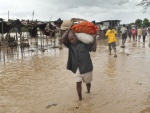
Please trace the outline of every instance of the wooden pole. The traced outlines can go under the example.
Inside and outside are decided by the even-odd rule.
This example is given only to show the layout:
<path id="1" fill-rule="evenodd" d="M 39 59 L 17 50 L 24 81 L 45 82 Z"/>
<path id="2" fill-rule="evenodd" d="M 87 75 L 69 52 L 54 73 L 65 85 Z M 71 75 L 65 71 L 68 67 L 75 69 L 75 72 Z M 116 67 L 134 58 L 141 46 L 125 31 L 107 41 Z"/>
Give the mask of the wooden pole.
<path id="1" fill-rule="evenodd" d="M 5 20 L 1 18 L 0 21 L 1 19 L 2 25 L 2 41 L 4 39 L 3 30 L 3 20 Z"/>

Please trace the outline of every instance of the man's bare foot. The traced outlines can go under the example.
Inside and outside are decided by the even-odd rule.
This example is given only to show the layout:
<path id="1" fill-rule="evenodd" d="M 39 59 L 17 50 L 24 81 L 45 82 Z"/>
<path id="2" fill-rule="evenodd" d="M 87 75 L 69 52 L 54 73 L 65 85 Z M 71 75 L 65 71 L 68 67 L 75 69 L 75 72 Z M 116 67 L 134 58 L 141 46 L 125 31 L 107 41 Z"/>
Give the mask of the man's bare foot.
<path id="1" fill-rule="evenodd" d="M 82 101 L 83 99 L 84 98 L 79 98 L 79 101 Z"/>
<path id="2" fill-rule="evenodd" d="M 121 48 L 125 48 L 124 44 L 123 46 L 122 44 Z"/>
<path id="3" fill-rule="evenodd" d="M 90 93 L 90 91 L 85 92 L 88 93 Z"/>
<path id="4" fill-rule="evenodd" d="M 81 97 L 79 97 L 79 101 L 83 100 L 83 98 Z"/>
<path id="5" fill-rule="evenodd" d="M 117 55 L 114 55 L 114 57 L 117 57 Z"/>

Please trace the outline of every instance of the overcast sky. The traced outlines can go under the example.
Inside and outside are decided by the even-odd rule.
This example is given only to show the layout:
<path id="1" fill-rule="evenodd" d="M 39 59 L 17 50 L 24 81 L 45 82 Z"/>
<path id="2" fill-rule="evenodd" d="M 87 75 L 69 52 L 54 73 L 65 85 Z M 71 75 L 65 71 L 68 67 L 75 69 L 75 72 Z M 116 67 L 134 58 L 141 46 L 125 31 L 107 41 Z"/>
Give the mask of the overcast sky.
<path id="1" fill-rule="evenodd" d="M 137 19 L 141 19 L 142 21 L 145 17 L 146 18 L 150 20 L 150 9 L 149 7 L 145 14 L 142 12 L 143 8 L 142 6 L 136 6 L 136 4 L 140 3 L 141 0 L 129 0 L 129 2 L 123 5 L 118 5 L 114 3 L 120 0 L 0 0 L 0 18 L 5 18 L 3 19 L 8 20 L 8 10 L 9 12 L 9 18 L 12 19 L 32 19 L 32 14 L 34 10 L 34 20 L 36 19 L 39 21 L 46 21 L 53 20 L 51 21 L 58 20 L 56 19 L 60 18 L 63 20 L 68 20 L 72 18 L 82 18 L 91 21 L 95 20 L 97 22 L 108 20 L 121 20 L 121 24 L 127 24 L 133 22 Z"/>

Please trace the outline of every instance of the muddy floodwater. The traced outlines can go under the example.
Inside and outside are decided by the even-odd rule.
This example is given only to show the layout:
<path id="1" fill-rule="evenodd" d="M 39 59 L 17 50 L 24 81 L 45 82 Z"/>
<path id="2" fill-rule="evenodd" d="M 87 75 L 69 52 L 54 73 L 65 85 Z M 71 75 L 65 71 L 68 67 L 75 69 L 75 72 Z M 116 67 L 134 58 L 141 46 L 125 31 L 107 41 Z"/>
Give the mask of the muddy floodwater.
<path id="1" fill-rule="evenodd" d="M 67 70 L 66 69 L 66 65 L 68 52 L 67 48 L 63 46 L 63 49 L 55 48 L 47 48 L 44 52 L 40 52 L 39 49 L 33 48 L 27 48 L 23 50 L 25 52 L 22 52 L 18 49 L 4 53 L 3 54 L 1 50 L 0 65 L 0 113 L 150 113 L 150 48 L 147 42 L 144 45 L 142 41 L 140 42 L 135 42 L 127 40 L 125 49 L 120 48 L 121 42 L 121 38 L 117 44 L 117 58 L 114 58 L 113 55 L 109 55 L 107 43 L 107 40 L 97 39 L 98 46 L 97 47 L 97 51 L 91 53 L 91 56 L 94 68 L 93 73 L 93 78 L 91 90 L 90 94 L 85 93 L 86 91 L 86 87 L 84 83 L 82 83 L 83 100 L 78 102 L 78 98 L 76 90 L 76 84 L 74 78 L 73 73 Z"/>

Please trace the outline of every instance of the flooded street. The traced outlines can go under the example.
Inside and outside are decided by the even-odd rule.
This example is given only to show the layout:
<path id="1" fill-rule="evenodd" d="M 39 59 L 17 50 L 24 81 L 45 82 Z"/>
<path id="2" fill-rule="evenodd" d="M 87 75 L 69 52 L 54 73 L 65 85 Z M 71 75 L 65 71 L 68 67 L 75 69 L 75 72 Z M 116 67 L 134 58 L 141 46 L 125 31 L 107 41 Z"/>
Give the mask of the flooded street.
<path id="1" fill-rule="evenodd" d="M 85 93 L 86 91 L 86 85 L 82 83 L 83 88 L 82 89 L 84 101 L 78 101 L 78 98 L 76 90 L 76 85 L 74 77 L 72 72 L 66 70 L 66 66 L 68 53 L 68 49 L 64 46 L 63 49 L 55 48 L 49 48 L 43 52 L 39 52 L 39 50 L 26 48 L 22 54 L 19 49 L 9 54 L 4 58 L 4 54 L 1 54 L 0 69 L 0 113 L 150 113 L 150 49 L 148 45 L 147 40 L 144 45 L 142 41 L 140 42 L 134 42 L 127 40 L 125 49 L 120 48 L 121 42 L 121 38 L 117 44 L 117 58 L 114 58 L 113 55 L 109 55 L 107 43 L 107 40 L 98 39 L 97 42 L 98 44 L 96 53 L 92 52 L 91 55 L 92 59 L 94 68 L 93 73 L 93 78 L 91 90 L 90 94 Z"/>

